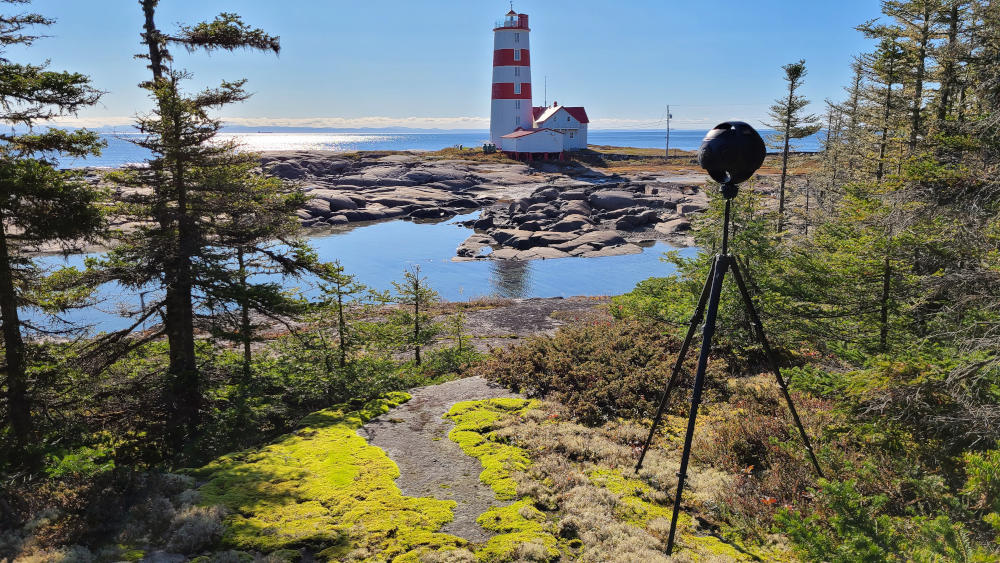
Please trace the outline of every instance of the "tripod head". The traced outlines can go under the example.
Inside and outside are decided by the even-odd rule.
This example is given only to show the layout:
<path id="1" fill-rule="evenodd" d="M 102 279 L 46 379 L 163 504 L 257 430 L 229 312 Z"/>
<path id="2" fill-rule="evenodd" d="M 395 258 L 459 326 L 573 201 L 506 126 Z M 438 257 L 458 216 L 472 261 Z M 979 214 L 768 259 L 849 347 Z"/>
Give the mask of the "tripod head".
<path id="1" fill-rule="evenodd" d="M 710 130 L 703 140 L 698 153 L 698 164 L 706 170 L 712 179 L 721 184 L 721 193 L 726 200 L 734 198 L 738 192 L 738 185 L 751 177 L 761 166 L 766 155 L 766 148 L 763 140 L 753 127 L 742 121 L 728 121 L 720 124 Z"/>

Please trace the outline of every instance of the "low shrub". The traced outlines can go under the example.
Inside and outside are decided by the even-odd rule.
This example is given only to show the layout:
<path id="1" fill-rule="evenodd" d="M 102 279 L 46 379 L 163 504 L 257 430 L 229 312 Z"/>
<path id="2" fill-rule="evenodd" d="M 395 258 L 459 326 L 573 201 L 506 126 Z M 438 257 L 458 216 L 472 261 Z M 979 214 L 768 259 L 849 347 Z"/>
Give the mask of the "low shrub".
<path id="1" fill-rule="evenodd" d="M 659 397 L 669 378 L 679 345 L 676 339 L 667 335 L 656 324 L 631 320 L 606 321 L 600 320 L 561 327 L 553 336 L 533 337 L 522 345 L 498 351 L 472 371 L 531 397 L 543 397 L 564 405 L 572 418 L 588 425 L 599 425 L 618 418 L 641 419 L 652 415 Z M 710 367 L 710 377 L 724 371 L 724 362 L 715 362 Z M 673 396 L 674 401 L 683 400 L 684 393 L 679 390 Z M 686 373 L 691 373 L 694 361 L 692 356 L 688 361 Z"/>

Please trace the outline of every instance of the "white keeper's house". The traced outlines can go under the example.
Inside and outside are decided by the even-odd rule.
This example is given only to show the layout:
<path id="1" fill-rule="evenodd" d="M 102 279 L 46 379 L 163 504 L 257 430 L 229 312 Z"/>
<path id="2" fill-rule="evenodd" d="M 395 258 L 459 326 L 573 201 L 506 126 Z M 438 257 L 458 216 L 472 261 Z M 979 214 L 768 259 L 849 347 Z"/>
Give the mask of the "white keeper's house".
<path id="1" fill-rule="evenodd" d="M 563 152 L 586 148 L 589 119 L 584 108 L 579 106 L 561 106 L 555 101 L 551 107 L 532 105 L 528 16 L 511 11 L 494 27 L 494 47 L 490 134 L 492 143 L 500 150 L 516 158 L 541 158 L 562 157 Z"/>

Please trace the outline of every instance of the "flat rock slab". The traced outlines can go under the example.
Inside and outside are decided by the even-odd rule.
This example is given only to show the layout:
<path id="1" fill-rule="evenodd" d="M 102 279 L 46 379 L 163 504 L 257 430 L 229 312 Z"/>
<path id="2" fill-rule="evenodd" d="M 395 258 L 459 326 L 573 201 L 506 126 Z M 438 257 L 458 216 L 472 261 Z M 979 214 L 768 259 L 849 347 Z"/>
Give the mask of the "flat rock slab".
<path id="1" fill-rule="evenodd" d="M 400 477 L 395 481 L 404 495 L 457 501 L 453 521 L 445 525 L 441 531 L 475 542 L 485 541 L 492 535 L 476 524 L 476 518 L 491 507 L 508 504 L 497 500 L 493 491 L 479 480 L 482 467 L 478 459 L 468 456 L 447 436 L 453 425 L 452 421 L 441 417 L 457 402 L 493 398 L 516 398 L 521 396 L 477 376 L 436 385 L 416 388 L 408 391 L 412 397 L 409 401 L 385 414 L 371 420 L 357 431 L 372 445 L 382 448 L 400 469 Z"/>

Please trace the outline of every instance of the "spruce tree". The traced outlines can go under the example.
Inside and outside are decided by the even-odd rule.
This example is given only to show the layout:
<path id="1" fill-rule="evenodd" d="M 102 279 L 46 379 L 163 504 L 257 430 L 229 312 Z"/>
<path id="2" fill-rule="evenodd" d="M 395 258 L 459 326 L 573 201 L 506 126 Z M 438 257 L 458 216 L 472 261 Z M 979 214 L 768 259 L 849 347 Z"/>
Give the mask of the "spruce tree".
<path id="1" fill-rule="evenodd" d="M 283 323 L 303 310 L 301 300 L 283 288 L 282 281 L 287 277 L 296 277 L 319 268 L 315 253 L 299 236 L 301 227 L 294 213 L 305 200 L 302 192 L 276 178 L 262 175 L 258 169 L 258 155 L 251 153 L 238 153 L 232 144 L 215 161 L 215 166 L 205 171 L 212 176 L 207 180 L 215 186 L 218 212 L 208 219 L 211 230 L 211 247 L 203 252 L 212 258 L 205 261 L 205 274 L 198 284 L 205 296 L 206 305 L 212 314 L 209 320 L 215 336 L 238 343 L 243 350 L 242 383 L 245 387 L 251 381 L 252 347 L 261 324 L 252 320 L 256 316 L 273 323 Z"/>
<path id="2" fill-rule="evenodd" d="M 98 153 L 103 144 L 96 134 L 86 131 L 36 130 L 35 125 L 57 116 L 72 113 L 96 103 L 102 93 L 91 86 L 89 78 L 79 73 L 49 70 L 47 64 L 16 63 L 7 57 L 6 52 L 10 46 L 30 46 L 43 35 L 34 34 L 33 29 L 52 25 L 55 21 L 36 13 L 0 14 L 0 119 L 10 130 L 0 134 L 0 314 L 3 329 L 4 375 L 6 421 L 19 449 L 24 451 L 35 439 L 27 356 L 23 330 L 29 328 L 19 315 L 24 308 L 60 309 L 70 302 L 46 292 L 45 273 L 30 256 L 43 245 L 54 243 L 66 244 L 96 235 L 103 222 L 98 193 L 76 174 L 56 170 L 58 155 L 81 156 Z M 4 0 L 4 4 L 25 4 L 18 0 Z"/>
<path id="3" fill-rule="evenodd" d="M 810 102 L 805 97 L 795 94 L 803 83 L 806 73 L 805 60 L 782 65 L 787 85 L 787 95 L 779 99 L 770 107 L 769 114 L 773 122 L 766 124 L 779 132 L 769 139 L 771 144 L 782 149 L 782 165 L 779 190 L 779 209 L 777 227 L 778 233 L 784 229 L 785 213 L 785 199 L 789 152 L 791 147 L 791 140 L 805 137 L 818 132 L 823 125 L 816 123 L 817 119 L 813 114 L 804 114 L 803 111 Z"/>
<path id="4" fill-rule="evenodd" d="M 152 286 L 161 288 L 161 298 L 148 303 L 136 316 L 133 327 L 159 312 L 163 318 L 162 330 L 145 335 L 138 343 L 166 334 L 169 349 L 168 382 L 165 399 L 170 415 L 168 426 L 175 448 L 198 422 L 201 399 L 201 382 L 195 354 L 195 335 L 198 304 L 209 298 L 218 301 L 227 295 L 248 311 L 252 301 L 247 267 L 238 267 L 239 256 L 253 254 L 275 260 L 282 268 L 297 267 L 295 258 L 285 259 L 280 253 L 259 248 L 257 242 L 286 233 L 286 221 L 267 219 L 246 237 L 235 233 L 242 221 L 255 220 L 289 209 L 293 200 L 281 195 L 281 189 L 255 177 L 247 156 L 235 154 L 235 147 L 215 139 L 222 123 L 210 115 L 211 110 L 248 99 L 243 80 L 221 82 L 220 86 L 189 94 L 180 89 L 188 74 L 173 67 L 170 46 L 178 45 L 190 51 L 250 49 L 279 52 L 279 39 L 246 25 L 237 14 L 223 13 L 210 22 L 181 27 L 172 36 L 159 30 L 154 19 L 157 0 L 140 0 L 145 19 L 142 41 L 148 51 L 139 56 L 148 60 L 152 79 L 140 84 L 153 98 L 153 112 L 138 119 L 137 127 L 142 136 L 136 143 L 154 154 L 147 166 L 123 170 L 116 179 L 123 185 L 136 188 L 126 196 L 122 209 L 140 223 L 137 229 L 119 234 L 118 245 L 103 264 L 111 276 L 132 288 Z M 244 345 L 248 338 L 248 322 L 240 322 Z M 265 192 L 263 200 L 254 199 Z"/>
<path id="5" fill-rule="evenodd" d="M 911 154 L 916 150 L 918 140 L 923 133 L 924 82 L 927 75 L 927 63 L 933 47 L 932 41 L 941 36 L 942 8 L 942 0 L 885 0 L 882 4 L 882 12 L 893 20 L 900 33 L 900 43 L 905 51 L 907 68 L 905 89 L 910 93 L 908 149 Z"/>
<path id="6" fill-rule="evenodd" d="M 427 345 L 439 331 L 439 326 L 431 322 L 431 318 L 427 311 L 430 305 L 438 301 L 438 293 L 427 285 L 427 278 L 421 275 L 420 266 L 416 266 L 404 272 L 404 278 L 402 282 L 393 282 L 394 292 L 394 301 L 400 306 L 394 313 L 394 319 L 399 327 L 410 327 L 409 334 L 404 339 L 408 346 L 412 347 L 414 354 L 414 361 L 417 366 L 422 365 L 421 349 Z"/>
<path id="7" fill-rule="evenodd" d="M 319 326 L 317 332 L 320 336 L 325 355 L 332 347 L 326 342 L 324 326 L 330 324 L 322 321 L 330 312 L 334 313 L 337 339 L 336 367 L 343 368 L 347 366 L 348 360 L 352 353 L 360 344 L 360 338 L 352 323 L 352 312 L 363 308 L 364 296 L 368 294 L 368 287 L 356 281 L 356 276 L 347 273 L 338 260 L 324 265 L 319 274 L 323 280 L 320 284 L 323 297 L 316 305 Z M 328 374 L 333 371 L 335 367 L 329 360 L 326 366 Z"/>

